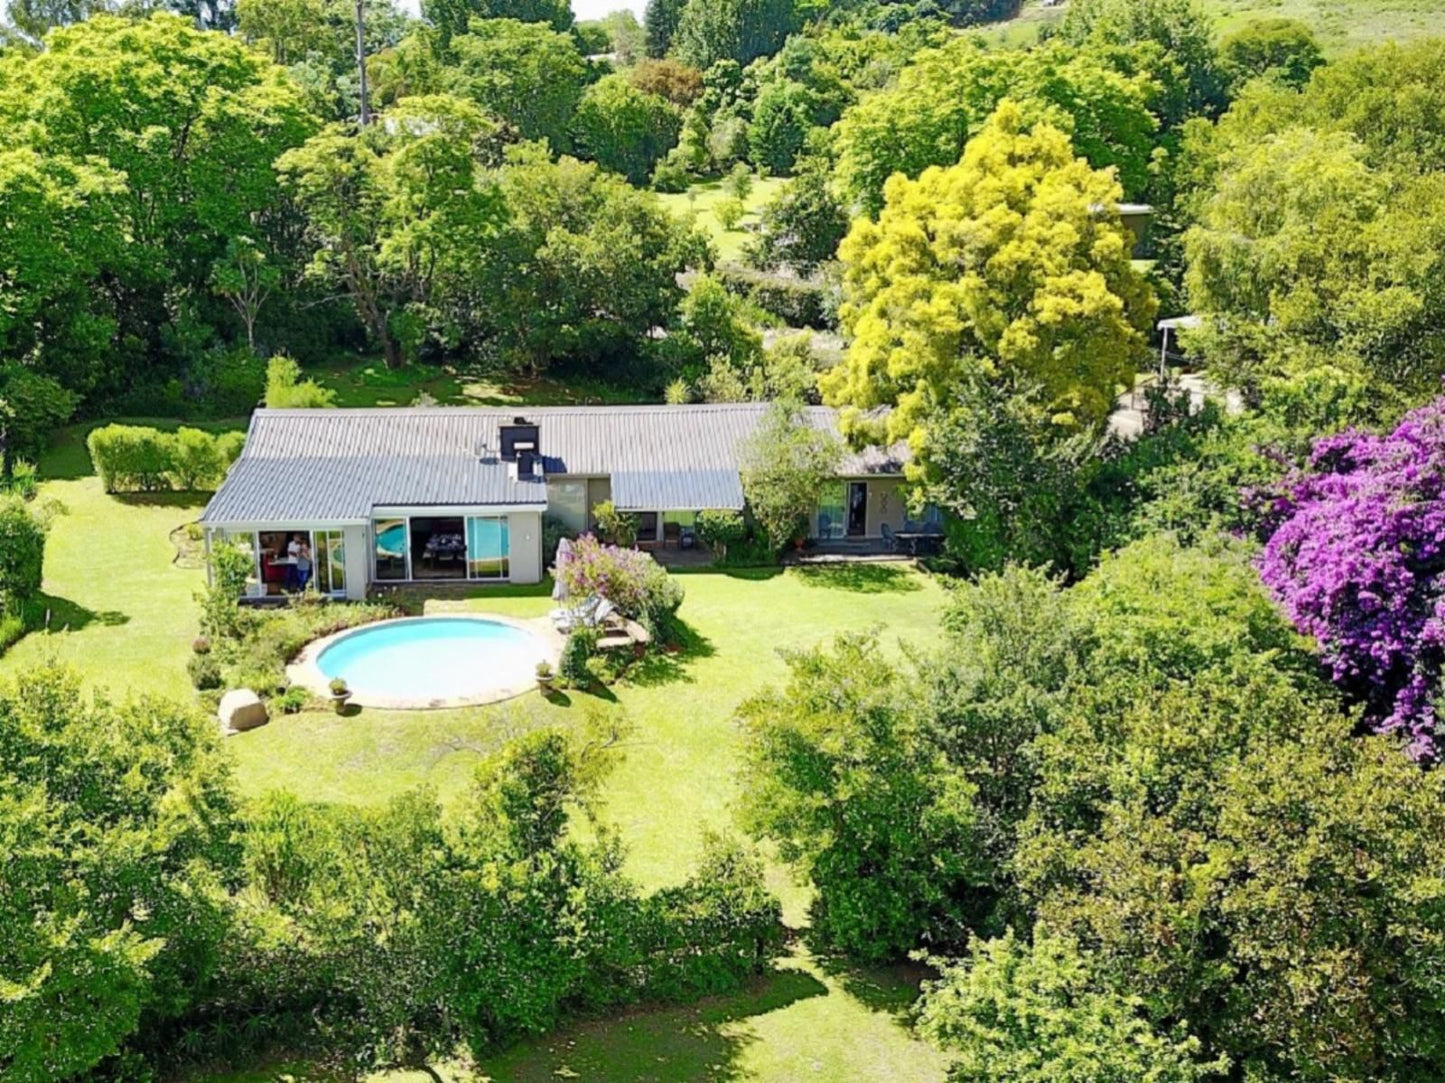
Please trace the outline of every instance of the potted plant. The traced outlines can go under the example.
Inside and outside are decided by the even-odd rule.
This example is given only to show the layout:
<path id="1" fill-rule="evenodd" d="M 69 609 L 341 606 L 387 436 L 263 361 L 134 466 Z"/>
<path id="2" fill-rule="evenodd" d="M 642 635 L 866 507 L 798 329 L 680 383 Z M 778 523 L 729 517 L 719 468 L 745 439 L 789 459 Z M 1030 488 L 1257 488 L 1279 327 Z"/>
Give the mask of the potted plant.
<path id="1" fill-rule="evenodd" d="M 338 677 L 332 680 L 329 685 L 330 697 L 338 714 L 343 713 L 352 693 L 346 681 Z"/>
<path id="2" fill-rule="evenodd" d="M 544 660 L 538 663 L 535 671 L 538 688 L 544 695 L 552 692 L 555 684 L 555 673 L 550 663 Z"/>

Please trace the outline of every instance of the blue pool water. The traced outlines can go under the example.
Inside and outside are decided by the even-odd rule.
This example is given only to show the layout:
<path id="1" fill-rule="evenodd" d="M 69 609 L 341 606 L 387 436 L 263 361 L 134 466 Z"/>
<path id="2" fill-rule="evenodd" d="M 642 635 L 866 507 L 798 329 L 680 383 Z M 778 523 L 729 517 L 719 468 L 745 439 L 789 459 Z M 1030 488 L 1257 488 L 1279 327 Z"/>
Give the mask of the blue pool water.
<path id="1" fill-rule="evenodd" d="M 384 555 L 398 557 L 404 556 L 406 549 L 406 526 L 399 524 L 388 528 L 376 535 L 376 545 L 379 553 Z"/>
<path id="2" fill-rule="evenodd" d="M 347 633 L 322 651 L 315 664 L 328 679 L 342 678 L 357 697 L 428 700 L 481 696 L 498 689 L 523 687 L 534 679 L 536 664 L 548 657 L 542 639 L 522 629 L 493 620 L 465 617 L 429 617 L 390 622 Z"/>

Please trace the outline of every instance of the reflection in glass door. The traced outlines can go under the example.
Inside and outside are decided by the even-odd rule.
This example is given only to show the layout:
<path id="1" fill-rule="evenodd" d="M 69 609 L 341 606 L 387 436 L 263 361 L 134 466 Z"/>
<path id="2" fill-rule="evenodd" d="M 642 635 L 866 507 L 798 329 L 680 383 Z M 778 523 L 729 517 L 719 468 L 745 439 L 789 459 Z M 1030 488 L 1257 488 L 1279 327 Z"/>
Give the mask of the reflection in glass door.
<path id="1" fill-rule="evenodd" d="M 344 533 L 340 531 L 318 531 L 316 535 L 315 584 L 319 592 L 335 596 L 344 596 L 346 592 L 345 549 Z"/>

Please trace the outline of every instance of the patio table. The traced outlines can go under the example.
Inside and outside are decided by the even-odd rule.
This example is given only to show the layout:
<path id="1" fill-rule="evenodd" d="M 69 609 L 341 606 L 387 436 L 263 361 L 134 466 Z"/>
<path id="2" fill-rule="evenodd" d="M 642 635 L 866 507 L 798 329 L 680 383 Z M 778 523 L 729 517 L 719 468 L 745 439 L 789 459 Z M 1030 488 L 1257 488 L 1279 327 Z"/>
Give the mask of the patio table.
<path id="1" fill-rule="evenodd" d="M 936 532 L 895 532 L 895 537 L 900 545 L 905 546 L 911 556 L 930 555 L 936 554 L 941 545 L 943 534 Z"/>

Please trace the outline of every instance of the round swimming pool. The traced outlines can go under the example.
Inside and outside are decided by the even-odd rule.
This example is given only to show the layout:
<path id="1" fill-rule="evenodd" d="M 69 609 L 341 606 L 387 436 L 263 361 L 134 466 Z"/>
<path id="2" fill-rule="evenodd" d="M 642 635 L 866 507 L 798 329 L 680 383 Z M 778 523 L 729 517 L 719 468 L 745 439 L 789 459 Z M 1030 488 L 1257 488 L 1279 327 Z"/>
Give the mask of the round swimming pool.
<path id="1" fill-rule="evenodd" d="M 499 619 L 458 616 L 392 620 L 344 632 L 310 650 L 311 666 L 324 684 L 338 677 L 346 682 L 357 705 L 395 708 L 453 706 L 504 699 L 535 686 L 535 668 L 540 661 L 554 661 L 549 644 L 539 635 L 518 624 Z"/>

